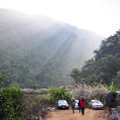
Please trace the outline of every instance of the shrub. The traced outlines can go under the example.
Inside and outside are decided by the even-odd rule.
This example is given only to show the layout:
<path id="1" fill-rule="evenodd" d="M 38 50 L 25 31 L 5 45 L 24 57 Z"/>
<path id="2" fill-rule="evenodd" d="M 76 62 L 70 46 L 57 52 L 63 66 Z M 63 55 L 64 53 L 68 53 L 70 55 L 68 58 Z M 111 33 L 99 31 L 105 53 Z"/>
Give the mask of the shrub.
<path id="1" fill-rule="evenodd" d="M 105 97 L 108 93 L 109 92 L 108 89 L 107 90 L 104 86 L 100 87 L 102 88 L 96 87 L 93 89 L 92 90 L 91 95 L 91 99 L 97 99 L 104 103 L 105 99 Z"/>
<path id="2" fill-rule="evenodd" d="M 28 112 L 27 116 L 28 118 L 32 118 L 30 117 L 37 115 L 35 114 L 41 115 L 41 111 L 43 108 L 44 107 L 45 108 L 49 106 L 50 102 L 48 99 L 46 99 L 43 97 L 39 95 L 30 95 L 26 94 L 25 97 L 26 102 L 27 100 L 27 109 L 28 107 L 27 114 Z M 45 114 L 43 115 L 41 116 L 44 117 L 45 117 L 46 114 Z"/>
<path id="3" fill-rule="evenodd" d="M 1 86 L 0 87 L 0 119 L 3 120 L 22 120 L 30 116 L 35 115 L 35 114 L 40 112 L 40 110 L 41 112 L 44 105 L 48 106 L 45 104 L 50 102 L 49 101 L 49 100 L 42 98 L 39 97 L 34 95 L 25 95 L 23 91 L 18 88 L 5 88 L 1 89 Z M 39 115 L 43 114 L 42 115 L 43 119 L 47 113 L 46 112 L 42 112 Z M 1 85 L 1 81 L 3 80 L 1 74 L 0 75 L 0 85 Z M 43 89 L 42 92 L 47 92 L 46 89 Z"/>
<path id="4" fill-rule="evenodd" d="M 92 88 L 88 85 L 84 84 L 84 85 L 79 84 L 81 85 L 77 85 L 70 93 L 75 96 L 75 99 L 80 99 L 84 98 L 87 104 L 91 99 L 97 99 L 103 102 L 104 102 L 105 98 L 105 97 L 109 91 L 103 86 L 100 87 L 102 88 L 96 87 Z"/>
<path id="5" fill-rule="evenodd" d="M 24 113 L 25 116 L 25 104 L 24 97 L 23 99 L 24 93 L 18 88 L 3 88 L 1 92 L 0 90 L 0 117 L 2 120 L 6 120 L 9 119 L 14 120 L 14 119 L 18 120 L 23 113 Z"/>
<path id="6" fill-rule="evenodd" d="M 64 87 L 60 88 L 56 87 L 51 87 L 50 89 L 49 87 L 50 95 L 51 102 L 55 103 L 56 102 L 59 100 L 63 100 L 61 99 L 68 101 L 66 102 L 70 102 L 72 97 L 72 95 L 70 93 L 66 92 L 66 88 Z"/>
<path id="7" fill-rule="evenodd" d="M 0 116 L 1 120 L 22 120 L 26 118 L 30 118 L 32 116 L 36 115 L 42 108 L 43 105 L 48 106 L 50 103 L 50 101 L 40 96 L 40 97 L 36 95 L 32 95 L 24 94 L 25 93 L 18 88 L 3 88 L 3 89 L 0 93 Z"/>
<path id="8" fill-rule="evenodd" d="M 29 94 L 29 95 L 31 94 L 35 95 L 36 94 L 48 94 L 49 91 L 47 90 L 49 89 L 43 88 L 35 90 L 34 89 L 24 88 L 25 89 L 21 89 L 25 94 Z"/>

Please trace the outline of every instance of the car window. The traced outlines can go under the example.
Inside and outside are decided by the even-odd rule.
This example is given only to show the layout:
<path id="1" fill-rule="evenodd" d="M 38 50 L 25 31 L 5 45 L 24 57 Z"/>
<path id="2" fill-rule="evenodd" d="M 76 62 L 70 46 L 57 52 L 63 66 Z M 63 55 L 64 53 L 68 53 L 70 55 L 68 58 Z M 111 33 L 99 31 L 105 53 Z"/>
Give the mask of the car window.
<path id="1" fill-rule="evenodd" d="M 95 100 L 95 103 L 99 103 L 101 101 Z"/>
<path id="2" fill-rule="evenodd" d="M 62 104 L 66 104 L 68 102 L 64 101 L 60 101 L 57 103 Z"/>
<path id="3" fill-rule="evenodd" d="M 100 103 L 100 101 L 98 100 L 95 100 L 90 102 L 94 103 Z"/>

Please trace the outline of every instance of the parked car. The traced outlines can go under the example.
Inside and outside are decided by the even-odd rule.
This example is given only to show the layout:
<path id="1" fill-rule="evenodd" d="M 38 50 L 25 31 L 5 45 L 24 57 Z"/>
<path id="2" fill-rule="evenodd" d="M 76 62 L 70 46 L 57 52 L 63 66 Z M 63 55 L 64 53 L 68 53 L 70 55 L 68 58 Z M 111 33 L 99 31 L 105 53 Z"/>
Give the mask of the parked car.
<path id="1" fill-rule="evenodd" d="M 60 109 L 69 109 L 69 106 L 66 100 L 59 100 L 57 104 L 57 108 Z"/>
<path id="2" fill-rule="evenodd" d="M 79 109 L 79 104 L 78 106 L 79 100 L 75 100 L 76 104 L 75 102 L 75 109 Z"/>
<path id="3" fill-rule="evenodd" d="M 103 103 L 98 100 L 91 100 L 88 105 L 89 105 L 89 108 L 96 109 L 103 109 L 104 105 L 102 104 Z"/>

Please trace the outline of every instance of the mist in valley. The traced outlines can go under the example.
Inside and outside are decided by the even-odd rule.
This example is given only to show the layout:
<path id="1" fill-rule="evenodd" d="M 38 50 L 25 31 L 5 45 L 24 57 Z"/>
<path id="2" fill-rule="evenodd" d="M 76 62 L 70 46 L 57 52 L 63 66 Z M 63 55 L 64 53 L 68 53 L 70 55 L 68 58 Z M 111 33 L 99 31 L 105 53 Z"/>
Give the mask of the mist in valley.
<path id="1" fill-rule="evenodd" d="M 73 68 L 80 68 L 84 65 L 86 61 L 90 59 L 94 56 L 93 51 L 99 47 L 100 43 L 103 38 L 95 33 L 90 31 L 78 28 L 67 23 L 62 22 L 40 14 L 36 15 L 27 15 L 23 13 L 14 10 L 0 9 L 1 20 L 0 21 L 0 37 L 1 35 L 0 42 L 1 40 L 0 49 L 1 58 L 0 63 L 0 73 L 2 73 L 4 81 L 3 86 L 7 86 L 9 85 L 14 86 L 18 86 L 22 88 L 27 87 L 32 87 L 34 83 L 39 88 L 44 87 L 57 86 L 69 84 L 73 84 L 75 82 L 71 78 L 66 76 L 70 74 Z"/>

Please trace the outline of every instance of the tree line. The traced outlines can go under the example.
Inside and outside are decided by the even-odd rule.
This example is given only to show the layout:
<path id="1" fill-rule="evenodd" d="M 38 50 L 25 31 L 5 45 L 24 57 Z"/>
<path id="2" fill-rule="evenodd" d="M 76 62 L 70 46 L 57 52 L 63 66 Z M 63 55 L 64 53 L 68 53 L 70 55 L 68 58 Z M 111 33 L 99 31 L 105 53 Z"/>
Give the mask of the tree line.
<path id="1" fill-rule="evenodd" d="M 91 83 L 96 82 L 96 83 L 101 81 L 102 79 L 104 84 L 110 85 L 113 80 L 115 85 L 120 85 L 120 83 L 117 79 L 116 81 L 115 78 L 116 76 L 119 80 L 120 63 L 120 30 L 119 30 L 112 36 L 111 36 L 104 40 L 102 40 L 101 44 L 99 48 L 100 49 L 94 50 L 95 56 L 87 61 L 86 62 L 84 66 L 80 69 L 76 68 L 74 68 L 69 76 L 73 78 L 76 83 L 87 83 L 87 84 Z"/>

